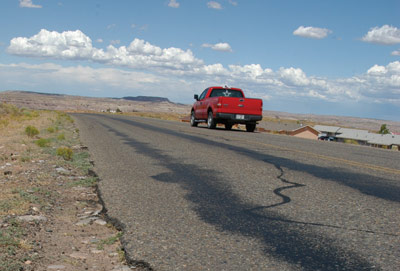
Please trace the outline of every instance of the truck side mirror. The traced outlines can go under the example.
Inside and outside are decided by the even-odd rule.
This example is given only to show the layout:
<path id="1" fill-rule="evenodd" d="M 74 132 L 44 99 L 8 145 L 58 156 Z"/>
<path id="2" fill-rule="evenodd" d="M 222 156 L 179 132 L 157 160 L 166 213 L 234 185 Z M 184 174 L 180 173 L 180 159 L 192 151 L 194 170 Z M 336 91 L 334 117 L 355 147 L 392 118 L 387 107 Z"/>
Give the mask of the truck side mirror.
<path id="1" fill-rule="evenodd" d="M 199 96 L 196 94 L 195 93 L 194 98 L 197 102 L 199 100 Z"/>

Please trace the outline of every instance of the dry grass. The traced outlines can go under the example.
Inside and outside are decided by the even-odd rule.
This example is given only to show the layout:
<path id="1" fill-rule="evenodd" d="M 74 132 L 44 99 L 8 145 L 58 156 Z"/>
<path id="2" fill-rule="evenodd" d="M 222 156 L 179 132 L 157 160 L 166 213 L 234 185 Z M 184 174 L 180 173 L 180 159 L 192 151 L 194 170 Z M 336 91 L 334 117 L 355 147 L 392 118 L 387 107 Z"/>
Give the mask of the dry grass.
<path id="1" fill-rule="evenodd" d="M 0 270 L 22 270 L 23 263 L 29 258 L 28 251 L 32 248 L 26 240 L 26 229 L 17 222 L 14 218 L 20 215 L 28 214 L 32 208 L 42 209 L 48 205 L 52 195 L 46 188 L 52 178 L 41 172 L 41 166 L 37 163 L 42 159 L 49 159 L 48 151 L 51 145 L 57 144 L 58 127 L 62 127 L 66 123 L 72 122 L 69 116 L 62 113 L 21 109 L 9 104 L 0 103 L 0 182 L 1 188 L 0 193 Z M 26 130 L 29 126 L 37 128 L 40 134 L 31 137 L 26 134 Z M 6 226 L 1 226 L 3 222 Z"/>
<path id="2" fill-rule="evenodd" d="M 183 118 L 189 115 L 190 114 L 184 114 L 186 115 L 175 113 L 170 113 L 152 112 L 131 112 L 127 113 L 119 113 L 123 115 L 134 116 L 149 118 L 152 118 L 164 120 L 179 121 Z"/>
<path id="3" fill-rule="evenodd" d="M 85 207 L 97 208 L 98 203 L 94 188 L 97 184 L 99 178 L 87 176 L 92 166 L 89 160 L 89 153 L 80 148 L 78 132 L 74 125 L 74 120 L 68 115 L 62 112 L 50 111 L 39 111 L 20 109 L 14 106 L 2 103 L 0 107 L 0 187 L 0 271 L 29 270 L 46 270 L 49 263 L 62 260 L 64 264 L 70 266 L 69 270 L 85 270 L 84 266 L 96 266 L 100 270 L 111 270 L 115 262 L 105 259 L 104 255 L 108 255 L 118 249 L 118 255 L 123 251 L 118 240 L 120 235 L 116 229 L 98 225 L 88 225 L 83 234 L 74 221 Z M 77 240 L 81 238 L 93 238 L 104 239 L 101 244 L 105 254 L 93 254 L 84 262 L 70 262 L 63 255 L 65 251 L 70 251 L 72 243 L 82 251 L 89 253 L 90 247 Z M 29 214 L 46 216 L 48 222 L 19 222 L 19 216 Z M 29 136 L 25 131 L 28 126 L 36 127 L 40 131 L 38 135 Z M 41 231 L 42 227 L 50 228 L 52 233 L 50 239 L 48 233 Z M 88 189 L 87 192 L 76 193 L 75 187 Z M 57 167 L 62 167 L 64 172 L 57 172 Z M 65 151 L 61 152 L 57 156 L 57 149 Z"/>

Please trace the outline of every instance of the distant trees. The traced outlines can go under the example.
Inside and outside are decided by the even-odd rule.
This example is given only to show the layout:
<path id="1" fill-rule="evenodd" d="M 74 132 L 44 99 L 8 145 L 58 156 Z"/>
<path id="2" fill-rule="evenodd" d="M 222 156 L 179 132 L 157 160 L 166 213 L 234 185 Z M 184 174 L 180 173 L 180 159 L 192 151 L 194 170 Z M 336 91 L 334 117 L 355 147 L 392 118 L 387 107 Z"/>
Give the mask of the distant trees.
<path id="1" fill-rule="evenodd" d="M 379 134 L 388 134 L 390 133 L 388 128 L 387 128 L 386 124 L 382 124 L 380 129 Z"/>

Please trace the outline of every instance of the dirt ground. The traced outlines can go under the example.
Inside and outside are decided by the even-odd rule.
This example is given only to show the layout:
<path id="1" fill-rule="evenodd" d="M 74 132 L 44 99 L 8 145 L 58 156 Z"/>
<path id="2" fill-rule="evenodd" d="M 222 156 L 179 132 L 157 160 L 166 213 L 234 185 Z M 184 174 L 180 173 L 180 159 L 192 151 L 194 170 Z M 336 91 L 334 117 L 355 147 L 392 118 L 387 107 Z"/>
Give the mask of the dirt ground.
<path id="1" fill-rule="evenodd" d="M 97 176 L 91 169 L 93 166 L 86 148 L 80 144 L 77 130 L 71 117 L 63 113 L 50 111 L 21 110 L 6 104 L 0 104 L 0 267 L 0 271 L 31 270 L 137 270 L 141 268 L 129 267 L 125 261 L 124 252 L 119 240 L 122 233 L 109 223 L 96 190 Z M 35 135 L 26 130 L 28 126 L 36 128 L 39 133 Z"/>

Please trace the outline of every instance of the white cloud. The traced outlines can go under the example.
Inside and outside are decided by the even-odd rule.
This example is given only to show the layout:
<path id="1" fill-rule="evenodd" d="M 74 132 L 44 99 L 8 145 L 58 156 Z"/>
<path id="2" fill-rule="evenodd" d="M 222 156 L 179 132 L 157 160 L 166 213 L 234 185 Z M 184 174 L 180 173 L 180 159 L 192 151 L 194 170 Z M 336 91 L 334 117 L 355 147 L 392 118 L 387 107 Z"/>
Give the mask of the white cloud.
<path id="1" fill-rule="evenodd" d="M 279 70 L 279 74 L 282 79 L 285 83 L 289 85 L 300 86 L 305 86 L 310 84 L 310 82 L 305 73 L 299 68 L 295 68 L 291 67 L 292 68 L 280 68 Z"/>
<path id="2" fill-rule="evenodd" d="M 105 42 L 103 40 L 103 39 L 100 38 L 96 40 L 96 42 L 101 43 Z"/>
<path id="3" fill-rule="evenodd" d="M 37 57 L 49 57 L 61 59 L 85 59 L 90 58 L 94 50 L 91 39 L 84 34 L 80 30 L 74 31 L 67 31 L 60 33 L 53 31 L 52 32 L 42 29 L 39 33 L 29 38 L 21 37 L 14 38 L 10 41 L 10 45 L 8 48 L 8 52 L 12 54 Z"/>
<path id="4" fill-rule="evenodd" d="M 227 43 L 223 43 L 211 44 L 206 43 L 202 45 L 202 47 L 209 48 L 213 49 L 211 50 L 226 52 L 232 52 L 231 46 Z"/>
<path id="5" fill-rule="evenodd" d="M 180 4 L 175 0 L 170 0 L 170 2 L 168 4 L 169 7 L 175 8 L 179 8 Z"/>
<path id="6" fill-rule="evenodd" d="M 369 83 L 376 87 L 379 86 L 379 88 L 397 88 L 397 93 L 400 95 L 400 61 L 390 62 L 387 66 L 381 66 L 375 65 L 368 70 L 366 79 L 370 82 Z M 400 100 L 400 96 L 398 97 Z"/>
<path id="7" fill-rule="evenodd" d="M 143 88 L 156 92 L 164 85 L 179 87 L 184 81 L 188 89 L 196 89 L 207 86 L 209 82 L 252 89 L 255 97 L 267 97 L 271 100 L 305 98 L 310 97 L 332 102 L 365 101 L 395 104 L 400 106 L 400 60 L 385 65 L 374 65 L 362 74 L 348 78 L 331 79 L 308 75 L 299 67 L 282 67 L 277 70 L 263 67 L 259 64 L 237 65 L 230 65 L 226 67 L 219 63 L 205 64 L 203 60 L 196 58 L 191 50 L 184 50 L 174 47 L 162 48 L 140 39 L 135 39 L 127 46 L 116 47 L 110 44 L 106 49 L 100 49 L 93 46 L 90 38 L 80 31 L 51 32 L 43 29 L 37 34 L 31 37 L 18 37 L 11 40 L 7 52 L 18 56 L 35 57 L 46 59 L 78 60 L 108 65 L 110 67 L 96 69 L 82 66 L 72 67 L 65 67 L 52 64 L 40 65 L 19 64 L 13 69 L 7 71 L 11 66 L 4 65 L 0 75 L 0 83 L 4 80 L 9 83 L 13 77 L 15 84 L 19 84 L 20 78 L 28 84 L 30 79 L 33 83 L 40 78 L 45 82 L 48 75 L 54 82 L 72 80 L 76 77 L 76 81 L 93 86 L 97 89 L 101 85 L 129 88 L 129 84 Z M 28 76 L 23 75 L 22 68 Z M 127 72 L 126 67 L 133 70 Z M 119 80 L 130 82 L 125 84 Z M 211 48 L 216 45 L 206 45 Z M 178 100 L 183 95 L 177 95 Z"/>
<path id="8" fill-rule="evenodd" d="M 60 59 L 70 59 L 68 60 L 80 59 L 107 64 L 125 66 L 133 68 L 140 67 L 146 69 L 152 68 L 187 69 L 202 64 L 201 60 L 195 58 L 193 54 L 189 49 L 185 51 L 181 49 L 172 47 L 163 49 L 139 39 L 134 39 L 128 47 L 122 46 L 117 48 L 112 45 L 108 46 L 106 51 L 93 47 L 91 39 L 79 30 L 73 31 L 66 31 L 61 33 L 42 29 L 39 33 L 29 38 L 21 37 L 14 38 L 10 41 L 10 45 L 7 50 L 11 54 L 23 56 Z"/>
<path id="9" fill-rule="evenodd" d="M 229 0 L 229 3 L 234 6 L 237 6 L 239 4 L 235 1 L 231 0 Z"/>
<path id="10" fill-rule="evenodd" d="M 19 6 L 23 8 L 42 8 L 42 6 L 41 5 L 37 5 L 33 4 L 32 0 L 20 0 Z"/>
<path id="11" fill-rule="evenodd" d="M 111 24 L 107 26 L 108 31 L 109 30 L 112 29 L 116 27 L 116 24 Z"/>
<path id="12" fill-rule="evenodd" d="M 327 100 L 327 97 L 314 90 L 310 90 L 307 94 L 306 96 L 307 96 L 320 99 L 323 100 Z"/>
<path id="13" fill-rule="evenodd" d="M 221 4 L 215 1 L 211 1 L 207 2 L 207 4 L 208 8 L 217 9 L 219 10 L 223 8 L 222 7 Z"/>
<path id="14" fill-rule="evenodd" d="M 397 28 L 392 26 L 387 25 L 383 25 L 385 26 L 371 28 L 369 32 L 362 38 L 362 41 L 373 43 L 376 43 L 386 45 L 391 45 L 400 43 L 400 29 Z"/>
<path id="15" fill-rule="evenodd" d="M 110 44 L 115 45 L 117 45 L 121 43 L 121 41 L 119 40 L 112 40 L 111 39 Z"/>
<path id="16" fill-rule="evenodd" d="M 94 68 L 86 66 L 75 66 L 65 67 L 57 64 L 47 63 L 35 65 L 23 63 L 13 64 L 0 64 L 0 85 L 2 89 L 14 89 L 33 90 L 43 92 L 70 94 L 110 97 L 116 97 L 142 95 L 149 95 L 165 97 L 167 92 L 169 97 L 174 99 L 175 101 L 182 97 L 182 91 L 188 91 L 187 96 L 192 97 L 191 88 L 187 83 L 181 80 L 172 79 L 168 76 L 155 75 L 143 72 L 129 71 L 113 68 Z M 85 93 L 81 92 L 83 88 L 87 91 Z"/>
<path id="17" fill-rule="evenodd" d="M 395 56 L 400 56 L 400 49 L 397 50 L 392 52 L 391 54 Z"/>
<path id="18" fill-rule="evenodd" d="M 293 35 L 301 36 L 301 37 L 317 39 L 322 39 L 328 36 L 332 31 L 328 29 L 325 28 L 311 27 L 312 26 L 308 27 L 300 26 L 300 27 L 296 29 L 293 33 Z"/>
<path id="19" fill-rule="evenodd" d="M 370 68 L 367 72 L 368 75 L 378 75 L 385 74 L 387 71 L 385 67 L 384 66 L 374 65 L 374 66 Z"/>

